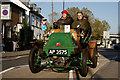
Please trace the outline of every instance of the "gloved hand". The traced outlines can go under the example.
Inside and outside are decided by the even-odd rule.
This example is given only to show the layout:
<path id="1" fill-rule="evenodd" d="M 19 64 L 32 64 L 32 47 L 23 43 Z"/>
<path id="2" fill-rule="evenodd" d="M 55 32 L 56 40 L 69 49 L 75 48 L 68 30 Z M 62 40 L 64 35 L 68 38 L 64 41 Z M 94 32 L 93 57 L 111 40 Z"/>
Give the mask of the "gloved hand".
<path id="1" fill-rule="evenodd" d="M 62 20 L 61 23 L 64 24 L 65 24 L 65 21 Z"/>
<path id="2" fill-rule="evenodd" d="M 77 28 L 81 27 L 79 26 L 81 25 L 77 25 Z"/>
<path id="3" fill-rule="evenodd" d="M 80 33 L 85 29 L 80 28 L 79 27 Z"/>

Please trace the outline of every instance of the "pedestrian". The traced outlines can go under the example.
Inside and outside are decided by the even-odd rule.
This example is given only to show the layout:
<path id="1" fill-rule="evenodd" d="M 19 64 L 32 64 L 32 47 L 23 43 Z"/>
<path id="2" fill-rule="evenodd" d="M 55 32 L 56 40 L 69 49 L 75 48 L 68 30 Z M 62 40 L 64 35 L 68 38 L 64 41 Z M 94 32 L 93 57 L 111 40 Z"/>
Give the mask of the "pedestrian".
<path id="1" fill-rule="evenodd" d="M 17 43 L 18 42 L 17 33 L 15 32 L 12 37 L 13 47 L 13 51 L 16 51 Z"/>
<path id="2" fill-rule="evenodd" d="M 77 24 L 78 22 L 77 28 L 79 29 L 81 38 L 80 37 L 80 42 L 89 42 L 89 39 L 91 35 L 91 27 L 89 22 L 87 21 L 89 20 L 83 17 L 83 13 L 81 12 L 77 12 Z"/>
<path id="3" fill-rule="evenodd" d="M 71 24 L 73 23 L 73 19 L 70 15 L 65 9 L 64 11 L 60 12 L 62 13 L 62 17 L 55 23 L 58 28 L 60 28 L 60 25 L 70 25 L 70 26 L 72 29 Z"/>

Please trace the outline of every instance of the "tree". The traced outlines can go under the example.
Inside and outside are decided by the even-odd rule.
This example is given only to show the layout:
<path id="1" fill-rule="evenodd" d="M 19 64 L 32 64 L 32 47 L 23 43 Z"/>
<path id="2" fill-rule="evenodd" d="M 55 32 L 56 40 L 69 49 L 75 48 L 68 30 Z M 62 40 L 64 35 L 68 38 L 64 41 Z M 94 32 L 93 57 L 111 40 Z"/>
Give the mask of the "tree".
<path id="1" fill-rule="evenodd" d="M 82 11 L 84 16 L 88 16 L 88 20 L 90 23 L 90 24 L 94 23 L 95 20 L 94 15 L 92 12 L 93 11 L 88 10 L 88 8 L 84 8 L 86 7 L 82 8 L 82 10 L 80 11 Z"/>
<path id="2" fill-rule="evenodd" d="M 74 7 L 72 8 L 70 8 L 66 9 L 73 19 L 74 21 L 72 24 L 72 28 L 76 28 L 78 24 L 77 23 L 77 12 L 81 10 L 77 7 L 76 8 Z"/>
<path id="3" fill-rule="evenodd" d="M 24 20 L 23 22 L 23 26 L 21 30 L 20 31 L 20 48 L 23 49 L 27 47 L 29 47 L 30 44 L 29 43 L 33 38 L 33 32 L 30 27 L 29 24 L 30 23 L 26 23 L 28 22 Z"/>
<path id="4" fill-rule="evenodd" d="M 107 31 L 111 29 L 109 28 L 111 28 L 109 24 L 105 19 L 104 21 L 103 19 L 102 24 L 106 32 Z"/>
<path id="5" fill-rule="evenodd" d="M 47 22 L 46 25 L 48 30 L 52 29 L 52 24 L 51 26 L 49 22 Z"/>
<path id="6" fill-rule="evenodd" d="M 60 14 L 56 12 L 53 12 L 53 22 L 55 22 L 60 18 Z M 52 13 L 48 15 L 50 23 L 50 25 L 54 24 L 52 22 Z"/>
<path id="7" fill-rule="evenodd" d="M 76 20 L 77 18 L 77 12 L 81 10 L 77 7 L 76 8 L 74 7 L 72 8 L 68 8 L 66 9 L 73 19 Z"/>
<path id="8" fill-rule="evenodd" d="M 103 20 L 102 22 L 98 19 L 95 18 L 93 12 L 92 14 L 92 10 L 91 12 L 88 8 L 83 7 L 85 8 L 82 8 L 81 11 L 84 13 L 82 14 L 88 16 L 88 20 L 91 26 L 92 30 L 92 39 L 101 39 L 103 34 L 104 29 L 105 30 L 109 30 L 110 28 L 110 26 L 107 21 Z M 80 10 L 77 6 L 76 8 L 74 7 L 72 8 L 68 8 L 67 10 L 68 12 L 74 20 L 74 23 L 72 24 L 72 28 L 76 28 L 78 24 L 77 19 L 77 12 L 80 11 Z"/>
<path id="9" fill-rule="evenodd" d="M 92 31 L 92 38 L 95 39 L 101 39 L 102 33 L 103 35 L 104 28 L 100 20 L 96 19 L 95 20 L 94 24 L 93 22 Z"/>

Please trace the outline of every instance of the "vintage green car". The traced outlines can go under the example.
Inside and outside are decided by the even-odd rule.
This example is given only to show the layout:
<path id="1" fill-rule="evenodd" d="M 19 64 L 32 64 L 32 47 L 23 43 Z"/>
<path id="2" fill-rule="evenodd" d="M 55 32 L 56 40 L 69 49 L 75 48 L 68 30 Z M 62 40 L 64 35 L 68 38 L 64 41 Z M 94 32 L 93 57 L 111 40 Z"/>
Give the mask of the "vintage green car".
<path id="1" fill-rule="evenodd" d="M 59 30 L 61 29 L 52 29 L 51 32 L 51 34 L 46 44 L 40 43 L 38 42 L 31 50 L 29 56 L 29 67 L 32 73 L 37 73 L 44 69 L 44 68 L 49 67 L 54 71 L 68 71 L 72 69 L 77 69 L 81 75 L 81 76 L 85 77 L 87 75 L 88 71 L 88 66 L 91 65 L 91 67 L 95 68 L 97 65 L 97 45 L 96 47 L 97 41 L 95 40 L 88 43 L 80 43 L 78 46 L 77 42 L 79 42 L 79 37 L 76 31 L 76 29 L 70 29 L 70 31 L 69 33 L 65 33 L 61 31 Z"/>

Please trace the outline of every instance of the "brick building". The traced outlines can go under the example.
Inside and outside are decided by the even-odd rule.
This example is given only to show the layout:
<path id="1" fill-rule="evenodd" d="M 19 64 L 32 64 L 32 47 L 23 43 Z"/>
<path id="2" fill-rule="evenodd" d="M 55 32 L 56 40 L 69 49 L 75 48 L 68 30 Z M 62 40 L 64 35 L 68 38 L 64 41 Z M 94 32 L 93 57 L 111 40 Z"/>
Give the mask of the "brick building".
<path id="1" fill-rule="evenodd" d="M 12 37 L 12 33 L 15 32 L 20 32 L 20 28 L 21 30 L 23 26 L 23 22 L 24 20 L 27 21 L 27 24 L 28 22 L 30 27 L 33 31 L 33 38 L 36 39 L 40 39 L 42 37 L 41 33 L 42 31 L 40 27 L 41 27 L 41 20 L 43 17 L 41 14 L 41 8 L 37 7 L 36 8 L 36 4 L 30 4 L 29 5 L 29 0 L 28 1 L 28 2 L 23 2 L 20 0 L 1 0 L 2 5 L 1 3 L 1 5 L 5 7 L 0 9 L 3 9 L 4 11 L 7 5 L 9 10 L 7 11 L 9 12 L 3 11 L 1 10 L 1 14 L 3 15 L 0 15 L 1 17 L 1 23 L 2 25 L 0 33 L 1 32 L 0 38 L 1 36 L 2 40 L 1 38 L 0 42 L 1 40 L 0 44 L 0 49 L 2 49 L 1 47 L 4 43 L 6 49 L 8 49 L 11 47 L 9 46 L 9 48 L 6 47 L 9 45 L 13 44 L 12 43 L 11 39 Z M 7 12 L 7 16 L 2 14 L 6 14 Z M 11 44 L 7 44 L 9 43 L 8 42 L 10 43 L 11 40 Z M 0 50 L 1 51 L 3 50 Z"/>
<path id="2" fill-rule="evenodd" d="M 25 13 L 29 12 L 29 8 L 26 7 L 23 3 L 18 0 L 3 0 L 1 1 L 2 3 L 1 9 L 5 10 L 3 9 L 7 8 L 5 7 L 8 6 L 8 12 L 6 12 L 9 14 L 9 18 L 4 18 L 7 17 L 2 14 L 7 13 L 5 12 L 1 10 L 2 15 L 1 16 L 1 20 L 2 26 L 1 24 L 2 28 L 1 30 L 2 38 L 2 42 L 5 46 L 6 48 L 8 44 L 8 42 L 12 41 L 11 40 L 12 34 L 14 32 L 20 32 L 18 31 L 22 28 L 23 20 L 27 19 L 24 17 L 28 14 Z"/>

